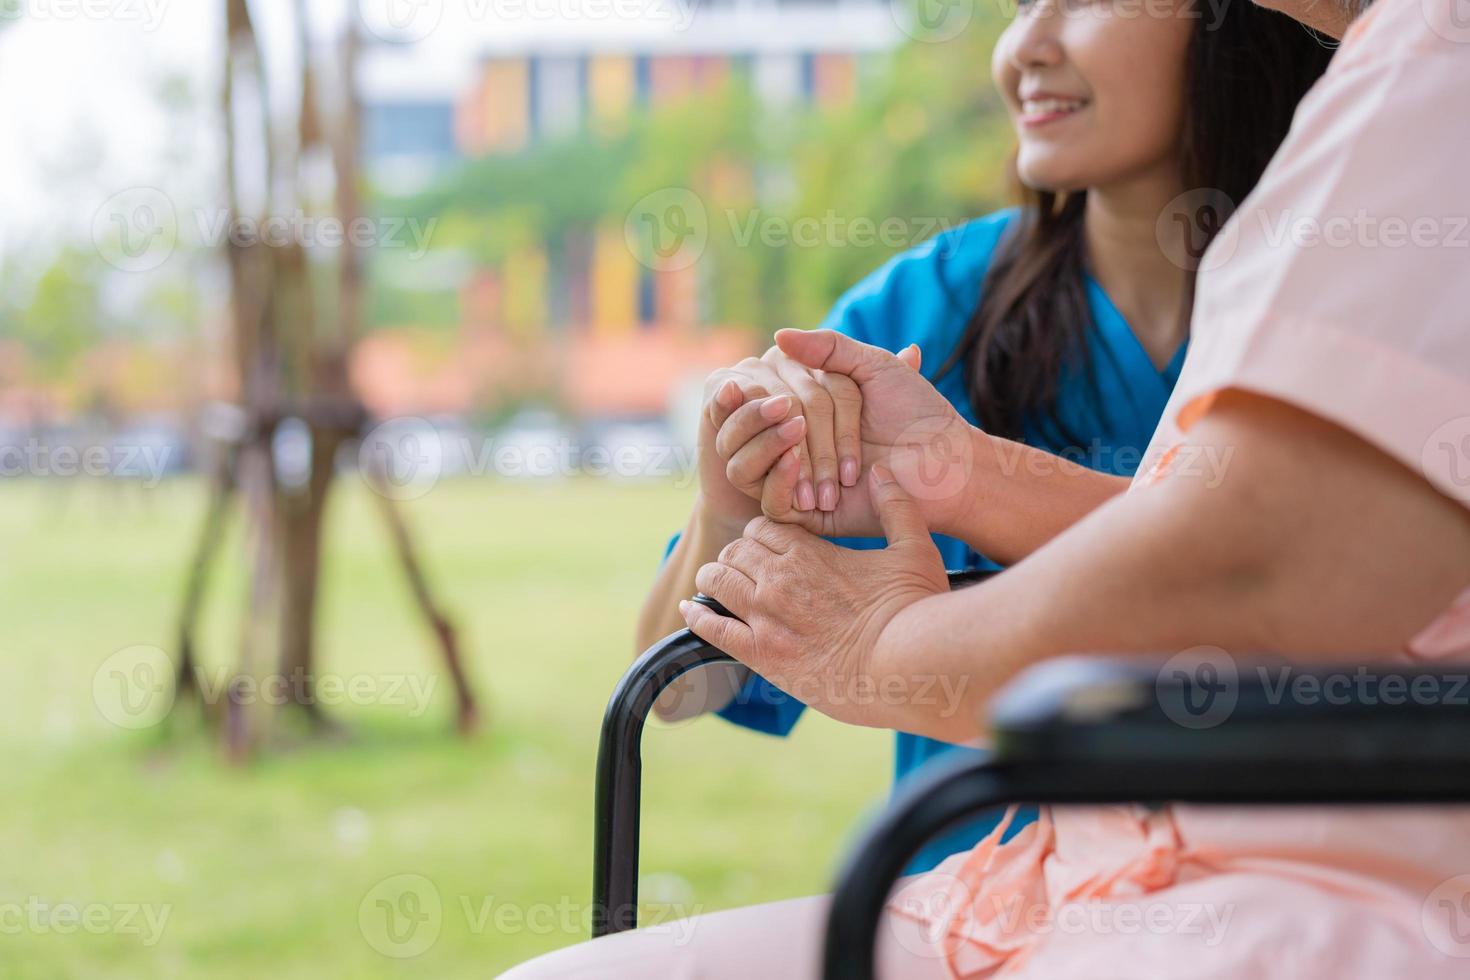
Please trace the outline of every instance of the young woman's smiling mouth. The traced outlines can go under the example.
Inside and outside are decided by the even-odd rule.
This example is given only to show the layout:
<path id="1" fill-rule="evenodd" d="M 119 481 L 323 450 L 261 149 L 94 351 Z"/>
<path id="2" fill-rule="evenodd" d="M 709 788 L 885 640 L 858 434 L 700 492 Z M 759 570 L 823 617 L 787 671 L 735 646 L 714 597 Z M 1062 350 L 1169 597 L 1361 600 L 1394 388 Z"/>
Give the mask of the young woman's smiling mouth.
<path id="1" fill-rule="evenodd" d="M 1021 98 L 1018 121 L 1022 127 L 1034 128 L 1050 124 L 1072 116 L 1089 105 L 1088 100 L 1046 92 L 1037 92 Z"/>

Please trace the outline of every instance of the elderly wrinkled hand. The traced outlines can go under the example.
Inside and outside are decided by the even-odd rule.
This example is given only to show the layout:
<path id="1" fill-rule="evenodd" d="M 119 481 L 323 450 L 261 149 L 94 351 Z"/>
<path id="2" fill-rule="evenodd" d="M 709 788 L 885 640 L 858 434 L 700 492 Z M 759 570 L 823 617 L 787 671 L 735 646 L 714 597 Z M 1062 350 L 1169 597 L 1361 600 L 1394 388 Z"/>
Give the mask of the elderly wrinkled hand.
<path id="1" fill-rule="evenodd" d="M 875 464 L 866 479 L 889 545 L 883 550 L 859 551 L 839 547 L 795 526 L 758 517 L 750 523 L 743 537 L 726 546 L 717 561 L 701 567 L 695 580 L 699 590 L 721 602 L 737 619 L 724 617 L 697 603 L 682 601 L 679 609 L 690 629 L 808 705 L 847 723 L 883 726 L 891 720 L 881 682 L 871 671 L 872 652 L 885 627 L 901 609 L 948 588 L 946 570 L 918 507 L 885 467 Z M 790 472 L 797 468 L 789 452 L 780 465 Z"/>

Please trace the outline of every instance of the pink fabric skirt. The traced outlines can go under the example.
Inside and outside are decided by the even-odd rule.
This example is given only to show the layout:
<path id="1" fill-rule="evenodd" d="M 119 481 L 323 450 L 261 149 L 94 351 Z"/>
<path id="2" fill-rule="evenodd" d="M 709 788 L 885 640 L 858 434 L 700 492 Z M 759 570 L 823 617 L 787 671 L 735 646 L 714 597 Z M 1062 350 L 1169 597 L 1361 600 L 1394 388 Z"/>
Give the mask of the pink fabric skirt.
<path id="1" fill-rule="evenodd" d="M 1470 807 L 1392 808 L 1219 808 L 1176 805 L 1155 811 L 1140 807 L 1053 808 L 1009 842 L 999 843 L 1008 821 L 972 850 L 949 858 L 933 872 L 906 880 L 889 900 L 891 912 L 919 921 L 955 977 L 1072 980 L 1220 978 L 1470 978 Z"/>

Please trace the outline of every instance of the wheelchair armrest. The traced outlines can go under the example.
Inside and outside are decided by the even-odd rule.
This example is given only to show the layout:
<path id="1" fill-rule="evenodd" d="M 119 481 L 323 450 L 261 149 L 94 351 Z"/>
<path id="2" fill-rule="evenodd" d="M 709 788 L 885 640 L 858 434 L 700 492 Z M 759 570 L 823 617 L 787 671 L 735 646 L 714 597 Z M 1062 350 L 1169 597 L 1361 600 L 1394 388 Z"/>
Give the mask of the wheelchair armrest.
<path id="1" fill-rule="evenodd" d="M 620 679 L 611 696 L 602 722 L 597 765 L 595 802 L 592 936 L 596 937 L 636 928 L 640 805 L 641 801 L 641 736 L 657 696 L 685 672 L 710 664 L 735 662 L 733 658 L 685 629 L 669 635 L 644 652 Z M 949 572 L 951 590 L 966 587 L 990 577 L 994 572 Z M 693 599 L 728 617 L 731 613 L 713 599 L 701 594 Z"/>
<path id="2" fill-rule="evenodd" d="M 1384 769 L 1387 765 L 1428 766 L 1442 776 L 1441 766 L 1470 763 L 1470 741 L 1465 738 L 1470 717 L 1470 666 L 1433 669 L 1388 663 L 1381 665 L 1301 665 L 1278 659 L 1235 660 L 1224 651 L 1205 649 L 1197 657 L 1112 659 L 1065 657 L 1023 673 L 996 698 L 990 710 L 997 754 L 1013 763 L 1159 763 L 1171 761 L 1320 763 L 1367 770 L 1393 777 L 1382 792 L 1393 796 L 1403 791 L 1405 772 Z"/>
<path id="3" fill-rule="evenodd" d="M 994 750 L 989 758 L 944 767 L 917 781 L 872 823 L 838 875 L 825 944 L 825 976 L 833 980 L 871 980 L 877 929 L 888 894 L 914 855 L 932 838 L 983 809 L 1011 803 L 1088 804 L 1169 801 L 1246 805 L 1470 802 L 1470 674 L 1464 669 L 1292 665 L 1281 661 L 1237 661 L 1218 651 L 1195 660 L 1066 658 L 1033 667 L 1001 692 L 991 707 Z"/>

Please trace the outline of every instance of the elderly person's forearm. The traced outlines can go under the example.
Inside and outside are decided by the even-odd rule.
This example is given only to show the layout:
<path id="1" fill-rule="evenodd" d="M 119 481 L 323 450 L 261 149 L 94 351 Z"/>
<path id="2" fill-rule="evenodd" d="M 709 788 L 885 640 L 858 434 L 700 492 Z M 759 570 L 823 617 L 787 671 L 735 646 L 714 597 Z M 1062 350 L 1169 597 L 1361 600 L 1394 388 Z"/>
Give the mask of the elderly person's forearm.
<path id="1" fill-rule="evenodd" d="M 1094 470 L 1044 451 L 1014 441 L 992 437 L 972 427 L 963 465 L 970 471 L 963 491 L 951 509 L 945 510 L 933 530 L 962 540 L 983 554 L 1007 566 L 1021 560 L 1128 488 L 1129 480 Z"/>
<path id="2" fill-rule="evenodd" d="M 1422 479 L 1342 430 L 1279 403 L 1240 396 L 1197 423 L 1194 444 L 1234 453 L 1219 478 L 1178 476 L 1111 501 L 1026 561 L 987 584 L 922 600 L 904 609 L 885 627 L 873 654 L 874 676 L 907 678 L 907 690 L 933 690 L 924 680 L 940 676 L 959 697 L 940 712 L 931 703 L 887 705 L 890 716 L 873 722 L 959 743 L 977 737 L 985 727 L 985 705 L 999 687 L 1029 664 L 1071 652 L 1174 653 L 1202 643 L 1235 651 L 1330 657 L 1400 649 L 1470 582 L 1470 522 L 1462 507 L 1435 492 Z"/>

